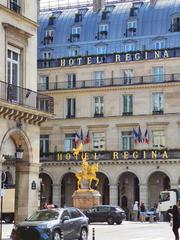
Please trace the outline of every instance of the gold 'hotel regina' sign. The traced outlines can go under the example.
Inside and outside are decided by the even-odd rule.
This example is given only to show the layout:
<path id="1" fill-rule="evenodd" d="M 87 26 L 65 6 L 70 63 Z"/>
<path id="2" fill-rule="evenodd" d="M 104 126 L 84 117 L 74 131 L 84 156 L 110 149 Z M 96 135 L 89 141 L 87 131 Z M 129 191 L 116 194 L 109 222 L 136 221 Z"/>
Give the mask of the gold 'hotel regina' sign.
<path id="1" fill-rule="evenodd" d="M 59 59 L 59 66 L 62 67 L 86 65 L 106 63 L 117 63 L 124 62 L 137 61 L 144 60 L 161 59 L 165 59 L 171 57 L 173 57 L 179 54 L 178 49 L 174 50 L 175 49 L 163 49 L 161 50 L 141 51 L 119 53 L 107 54 L 98 55 L 86 56 L 68 57 Z"/>
<path id="2" fill-rule="evenodd" d="M 105 152 L 92 152 L 94 153 L 87 152 L 83 152 L 78 155 L 79 156 L 74 156 L 73 153 L 67 152 L 69 153 L 64 153 L 60 152 L 56 153 L 56 160 L 60 161 L 67 160 L 81 160 L 84 158 L 86 158 L 88 160 L 128 160 L 135 159 L 133 160 L 140 159 L 138 160 L 153 159 L 168 159 L 168 151 L 166 150 L 153 150 L 149 151 L 147 150 L 139 151 L 133 150 L 135 151 L 115 151 L 109 152 L 109 156 L 108 154 L 109 159 L 104 159 Z"/>

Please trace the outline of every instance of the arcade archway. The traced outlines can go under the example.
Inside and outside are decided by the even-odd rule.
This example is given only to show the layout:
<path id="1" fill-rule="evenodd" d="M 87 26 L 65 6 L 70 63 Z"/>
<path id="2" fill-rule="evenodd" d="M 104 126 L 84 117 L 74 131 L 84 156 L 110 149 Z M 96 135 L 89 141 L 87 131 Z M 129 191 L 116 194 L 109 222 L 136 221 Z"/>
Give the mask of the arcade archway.
<path id="1" fill-rule="evenodd" d="M 41 178 L 41 182 L 40 185 L 41 183 L 40 199 L 40 207 L 42 208 L 45 202 L 51 203 L 53 202 L 52 191 L 52 186 L 53 182 L 51 178 L 48 174 L 44 173 L 40 173 L 39 176 L 40 180 Z"/>

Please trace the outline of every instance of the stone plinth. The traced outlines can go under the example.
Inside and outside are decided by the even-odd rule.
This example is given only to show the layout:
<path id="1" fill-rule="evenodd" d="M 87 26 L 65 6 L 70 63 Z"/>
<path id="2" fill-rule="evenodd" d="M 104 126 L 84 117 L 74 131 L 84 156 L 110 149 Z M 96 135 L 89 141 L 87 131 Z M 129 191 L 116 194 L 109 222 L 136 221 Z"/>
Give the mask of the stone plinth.
<path id="1" fill-rule="evenodd" d="M 81 190 L 83 189 L 75 191 L 72 197 L 73 199 L 73 206 L 82 210 L 86 210 L 94 206 L 96 206 L 100 204 L 100 198 L 101 196 L 99 192 L 95 190 Z"/>

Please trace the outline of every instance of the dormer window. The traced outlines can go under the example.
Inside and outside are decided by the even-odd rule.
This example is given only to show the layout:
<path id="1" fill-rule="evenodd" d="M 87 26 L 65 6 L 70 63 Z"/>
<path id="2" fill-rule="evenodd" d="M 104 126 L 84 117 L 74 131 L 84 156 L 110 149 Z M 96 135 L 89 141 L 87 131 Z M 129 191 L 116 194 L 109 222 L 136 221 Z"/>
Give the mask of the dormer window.
<path id="1" fill-rule="evenodd" d="M 17 12 L 15 13 L 20 13 L 21 9 L 20 5 L 20 1 L 18 0 L 10 0 L 9 2 L 9 6 L 10 10 Z"/>
<path id="2" fill-rule="evenodd" d="M 103 24 L 99 25 L 98 40 L 107 39 L 108 31 L 108 24 Z"/>
<path id="3" fill-rule="evenodd" d="M 138 15 L 139 8 L 137 7 L 133 7 L 131 8 L 130 9 L 130 17 L 133 17 Z"/>
<path id="4" fill-rule="evenodd" d="M 112 12 L 115 7 L 114 5 L 110 5 L 105 7 L 105 11 L 110 12 Z"/>
<path id="5" fill-rule="evenodd" d="M 80 50 L 78 46 L 76 46 L 78 47 L 74 46 L 70 48 L 69 50 L 69 54 L 70 58 L 72 56 L 78 56 L 80 52 Z"/>
<path id="6" fill-rule="evenodd" d="M 106 54 L 107 50 L 107 46 L 105 45 L 101 45 L 96 47 L 97 51 L 97 54 Z"/>
<path id="7" fill-rule="evenodd" d="M 45 31 L 44 44 L 44 45 L 51 44 L 53 43 L 54 37 L 54 29 L 48 29 Z"/>
<path id="8" fill-rule="evenodd" d="M 81 22 L 83 18 L 83 17 L 87 11 L 89 9 L 84 8 L 86 9 L 80 9 L 79 8 L 78 13 L 75 14 L 75 21 L 74 19 L 75 23 Z"/>
<path id="9" fill-rule="evenodd" d="M 130 52 L 135 51 L 135 43 L 133 42 L 128 42 L 130 43 L 126 43 L 124 47 L 125 52 Z"/>
<path id="10" fill-rule="evenodd" d="M 81 29 L 81 27 L 72 27 L 70 40 L 71 42 L 75 42 L 79 41 L 80 37 Z"/>
<path id="11" fill-rule="evenodd" d="M 172 23 L 170 29 L 171 32 L 180 32 L 180 14 L 177 15 L 172 17 Z"/>
<path id="12" fill-rule="evenodd" d="M 52 57 L 52 52 L 50 51 L 44 51 L 42 55 L 43 59 L 46 60 L 50 60 Z"/>
<path id="13" fill-rule="evenodd" d="M 165 39 L 160 39 L 162 40 L 158 39 L 160 40 L 155 40 L 154 43 L 154 49 L 156 50 L 160 49 L 164 49 L 165 47 Z"/>
<path id="14" fill-rule="evenodd" d="M 127 31 L 126 36 L 129 37 L 136 36 L 137 26 L 137 21 L 135 20 L 131 20 L 133 21 L 128 21 L 127 24 Z"/>
<path id="15" fill-rule="evenodd" d="M 102 16 L 101 20 L 108 20 L 110 16 L 111 12 L 109 11 L 104 10 L 102 13 Z"/>

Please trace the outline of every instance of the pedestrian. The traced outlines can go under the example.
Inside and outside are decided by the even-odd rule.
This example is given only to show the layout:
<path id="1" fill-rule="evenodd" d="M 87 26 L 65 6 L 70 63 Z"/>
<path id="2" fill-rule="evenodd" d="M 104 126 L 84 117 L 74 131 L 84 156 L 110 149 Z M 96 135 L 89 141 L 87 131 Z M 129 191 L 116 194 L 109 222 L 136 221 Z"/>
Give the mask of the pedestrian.
<path id="1" fill-rule="evenodd" d="M 140 208 L 140 220 L 141 222 L 145 222 L 146 209 L 144 203 L 141 203 Z"/>
<path id="2" fill-rule="evenodd" d="M 138 221 L 138 213 L 139 209 L 138 205 L 138 201 L 135 201 L 134 205 L 133 206 L 133 221 Z"/>
<path id="3" fill-rule="evenodd" d="M 177 205 L 175 205 L 173 206 L 172 217 L 172 229 L 174 233 L 175 237 L 175 240 L 179 240 L 179 234 L 178 230 L 180 226 L 179 220 L 180 222 L 180 216 L 179 211 Z"/>

